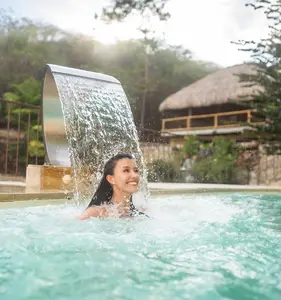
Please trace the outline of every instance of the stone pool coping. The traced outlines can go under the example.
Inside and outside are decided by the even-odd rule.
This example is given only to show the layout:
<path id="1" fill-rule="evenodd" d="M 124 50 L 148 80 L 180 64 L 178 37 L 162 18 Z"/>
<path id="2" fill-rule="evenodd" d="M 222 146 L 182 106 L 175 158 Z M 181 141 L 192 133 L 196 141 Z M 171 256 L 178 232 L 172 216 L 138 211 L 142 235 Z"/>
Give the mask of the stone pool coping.
<path id="1" fill-rule="evenodd" d="M 72 193 L 68 193 L 53 191 L 55 192 L 49 191 L 51 192 L 31 193 L 20 193 L 16 192 L 12 193 L 0 193 L 0 202 L 8 202 L 19 201 L 38 200 L 59 200 L 63 199 L 72 198 L 73 194 Z"/>
<path id="2" fill-rule="evenodd" d="M 281 193 L 281 186 L 265 186 L 245 185 L 241 185 L 219 184 L 212 184 L 190 183 L 149 183 L 149 189 L 154 193 L 197 193 L 220 192 L 267 192 Z"/>
<path id="3" fill-rule="evenodd" d="M 261 186 L 239 185 L 213 184 L 204 184 L 182 183 L 149 183 L 148 185 L 151 195 L 180 194 L 178 193 L 197 193 L 220 192 L 242 192 L 275 193 L 281 193 L 281 186 Z M 16 201 L 39 200 L 56 200 L 69 199 L 73 197 L 73 192 L 51 191 L 47 192 L 37 192 L 33 193 L 21 192 L 0 193 L 0 202 L 12 202 Z"/>

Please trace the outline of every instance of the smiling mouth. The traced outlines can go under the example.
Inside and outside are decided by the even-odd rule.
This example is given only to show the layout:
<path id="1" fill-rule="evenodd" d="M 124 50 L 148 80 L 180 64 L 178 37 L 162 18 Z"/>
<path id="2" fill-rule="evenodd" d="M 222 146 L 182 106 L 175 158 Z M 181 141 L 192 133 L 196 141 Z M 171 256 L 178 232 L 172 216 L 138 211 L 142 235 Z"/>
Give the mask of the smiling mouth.
<path id="1" fill-rule="evenodd" d="M 134 181 L 135 182 L 127 182 L 127 184 L 135 186 L 139 184 L 138 183 Z"/>

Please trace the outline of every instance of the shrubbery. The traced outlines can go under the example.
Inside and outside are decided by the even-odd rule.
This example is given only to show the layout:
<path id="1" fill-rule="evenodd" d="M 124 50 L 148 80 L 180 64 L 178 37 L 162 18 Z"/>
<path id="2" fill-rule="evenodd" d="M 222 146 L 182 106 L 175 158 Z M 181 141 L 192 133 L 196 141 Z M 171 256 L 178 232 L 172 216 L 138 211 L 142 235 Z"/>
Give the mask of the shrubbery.
<path id="1" fill-rule="evenodd" d="M 197 158 L 195 161 L 191 171 L 191 174 L 194 178 L 196 182 L 205 183 L 240 183 L 247 184 L 248 177 L 247 174 L 247 170 L 240 167 L 237 164 L 238 153 L 237 148 L 234 142 L 230 140 L 223 137 L 216 137 L 211 143 L 203 145 L 201 143 L 201 147 L 198 147 Z M 193 136 L 192 141 L 193 145 L 196 145 Z M 208 153 L 208 155 L 204 156 L 204 153 Z M 183 146 L 183 150 L 187 149 Z"/>
<path id="2" fill-rule="evenodd" d="M 192 136 L 187 138 L 180 154 L 182 162 L 188 157 L 189 159 L 193 159 L 194 161 L 190 170 L 186 170 L 193 178 L 193 182 L 203 183 L 234 184 L 248 184 L 249 178 L 249 172 L 247 168 L 238 163 L 238 148 L 235 142 L 223 137 L 215 137 L 212 142 L 203 144 L 196 137 Z M 148 180 L 151 182 L 177 182 L 182 181 L 186 176 L 180 172 L 180 167 L 174 156 L 174 160 L 167 161 L 162 159 L 156 160 L 152 163 L 148 165 Z"/>
<path id="3" fill-rule="evenodd" d="M 148 181 L 153 182 L 174 182 L 178 180 L 179 176 L 178 172 L 173 162 L 171 161 L 166 161 L 162 159 L 159 159 L 154 161 L 150 164 L 148 166 Z"/>

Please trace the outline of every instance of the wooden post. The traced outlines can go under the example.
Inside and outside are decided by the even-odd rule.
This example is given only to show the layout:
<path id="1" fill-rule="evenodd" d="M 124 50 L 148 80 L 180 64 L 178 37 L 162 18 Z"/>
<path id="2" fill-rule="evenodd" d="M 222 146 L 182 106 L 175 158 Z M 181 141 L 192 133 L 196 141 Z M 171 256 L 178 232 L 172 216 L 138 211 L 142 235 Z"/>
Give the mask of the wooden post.
<path id="1" fill-rule="evenodd" d="M 218 126 L 218 117 L 216 114 L 214 117 L 214 127 L 217 128 Z"/>
<path id="2" fill-rule="evenodd" d="M 247 122 L 250 123 L 251 123 L 251 113 L 250 109 L 247 113 Z"/>
<path id="3" fill-rule="evenodd" d="M 188 108 L 188 114 L 187 125 L 187 129 L 190 130 L 191 130 L 191 126 L 192 112 L 192 108 Z"/>
<path id="4" fill-rule="evenodd" d="M 190 120 L 191 122 L 190 117 L 187 117 L 187 121 L 186 119 L 187 123 L 186 124 L 188 132 L 190 129 Z"/>

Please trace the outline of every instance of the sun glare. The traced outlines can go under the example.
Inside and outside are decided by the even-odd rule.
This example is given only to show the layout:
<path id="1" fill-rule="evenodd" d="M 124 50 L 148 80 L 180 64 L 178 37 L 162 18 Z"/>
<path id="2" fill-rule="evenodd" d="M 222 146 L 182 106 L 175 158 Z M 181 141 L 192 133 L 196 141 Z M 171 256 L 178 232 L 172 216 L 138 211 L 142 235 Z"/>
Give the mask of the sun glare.
<path id="1" fill-rule="evenodd" d="M 119 40 L 125 40 L 135 38 L 138 34 L 138 32 L 136 31 L 134 26 L 128 26 L 128 24 L 120 23 L 104 24 L 100 23 L 102 24 L 97 24 L 94 29 L 94 38 L 101 42 L 102 43 L 107 44 L 111 44 L 115 43 Z"/>

